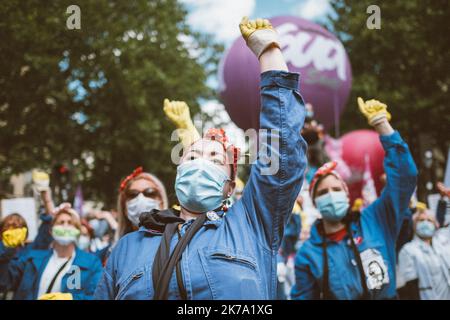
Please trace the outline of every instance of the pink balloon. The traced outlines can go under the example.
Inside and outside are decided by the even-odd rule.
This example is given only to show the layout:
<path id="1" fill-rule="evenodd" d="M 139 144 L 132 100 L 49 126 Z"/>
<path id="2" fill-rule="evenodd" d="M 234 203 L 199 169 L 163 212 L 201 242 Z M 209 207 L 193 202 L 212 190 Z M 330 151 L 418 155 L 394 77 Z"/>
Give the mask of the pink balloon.
<path id="1" fill-rule="evenodd" d="M 379 195 L 383 187 L 380 177 L 384 172 L 383 163 L 385 153 L 380 141 L 378 133 L 372 130 L 355 130 L 342 136 L 342 158 L 350 168 L 353 174 L 347 181 L 352 201 L 357 197 L 361 197 L 362 179 L 364 168 L 366 154 L 369 156 L 371 173 L 374 180 L 378 195 Z"/>
<path id="2" fill-rule="evenodd" d="M 351 87 L 351 69 L 349 60 L 344 48 L 339 40 L 331 33 L 319 25 L 301 18 L 288 16 L 270 18 L 271 23 L 277 30 L 282 51 L 290 71 L 300 73 L 300 86 L 299 90 L 306 103 L 311 103 L 314 108 L 315 116 L 328 129 L 339 123 L 339 119 L 344 109 Z M 259 116 L 260 106 L 259 85 L 260 73 L 258 60 L 247 47 L 243 38 L 239 37 L 228 50 L 221 61 L 219 68 L 220 93 L 226 109 L 236 125 L 245 130 L 249 128 L 259 128 Z"/>

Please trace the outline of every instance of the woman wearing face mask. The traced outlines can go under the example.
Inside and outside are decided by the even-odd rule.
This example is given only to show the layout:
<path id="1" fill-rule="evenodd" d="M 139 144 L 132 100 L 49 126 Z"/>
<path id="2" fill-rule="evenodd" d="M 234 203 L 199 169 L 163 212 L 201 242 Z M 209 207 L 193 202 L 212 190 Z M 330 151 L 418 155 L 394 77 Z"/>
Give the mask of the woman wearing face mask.
<path id="1" fill-rule="evenodd" d="M 396 289 L 395 268 L 396 264 L 395 249 L 396 241 L 409 204 L 409 200 L 416 186 L 417 170 L 407 145 L 401 138 L 398 132 L 393 130 L 389 123 L 390 115 L 385 104 L 372 100 L 365 102 L 359 97 L 358 102 L 361 111 L 379 134 L 385 153 L 384 166 L 387 178 L 387 183 L 380 197 L 370 205 L 362 210 L 361 214 L 350 214 L 349 194 L 346 184 L 335 170 L 336 162 L 327 163 L 317 171 L 310 186 L 311 198 L 323 217 L 312 226 L 310 239 L 305 242 L 297 254 L 295 264 L 296 282 L 291 294 L 293 299 L 392 299 L 396 297 Z"/>
<path id="2" fill-rule="evenodd" d="M 118 240 L 128 233 L 138 229 L 140 215 L 144 212 L 151 212 L 153 209 L 164 210 L 168 208 L 168 202 L 166 190 L 162 182 L 152 174 L 144 172 L 143 171 L 142 167 L 138 167 L 128 176 L 121 182 L 119 191 L 118 206 L 118 217 L 119 223 L 116 238 Z"/>
<path id="3" fill-rule="evenodd" d="M 306 144 L 300 134 L 305 115 L 303 102 L 298 92 L 298 74 L 289 73 L 278 43 L 276 33 L 268 21 L 260 19 L 253 21 L 244 18 L 240 25 L 241 31 L 249 47 L 259 59 L 261 70 L 261 102 L 260 127 L 265 130 L 261 133 L 261 143 L 264 147 L 252 169 L 241 198 L 228 209 L 227 200 L 234 191 L 239 150 L 229 144 L 223 130 L 211 129 L 184 152 L 178 168 L 175 183 L 176 196 L 181 206 L 180 213 L 169 210 L 151 212 L 141 216 L 141 229 L 122 238 L 112 252 L 95 295 L 99 299 L 274 299 L 276 295 L 276 258 L 285 225 L 292 211 L 296 197 L 300 190 L 306 162 Z"/>
<path id="4" fill-rule="evenodd" d="M 92 228 L 89 224 L 89 222 L 82 218 L 81 222 L 80 231 L 80 235 L 77 242 L 77 246 L 82 250 L 87 252 L 91 252 L 90 247 L 91 242 L 94 237 L 94 232 Z"/>
<path id="5" fill-rule="evenodd" d="M 437 223 L 429 212 L 421 212 L 414 215 L 414 224 L 415 236 L 413 240 L 405 245 L 400 251 L 398 264 L 399 292 L 400 299 L 443 300 L 450 300 L 450 243 L 443 243 L 436 235 Z"/>
<path id="6" fill-rule="evenodd" d="M 14 248 L 0 247 L 0 287 L 15 291 L 13 299 L 22 300 L 32 300 L 36 299 L 51 300 L 59 299 L 68 300 L 74 299 L 79 300 L 91 299 L 95 288 L 100 277 L 102 268 L 98 258 L 77 248 L 76 244 L 80 231 L 80 221 L 77 213 L 72 209 L 66 206 L 56 212 L 52 222 L 53 248 L 48 250 L 29 250 L 25 255 L 16 255 Z"/>

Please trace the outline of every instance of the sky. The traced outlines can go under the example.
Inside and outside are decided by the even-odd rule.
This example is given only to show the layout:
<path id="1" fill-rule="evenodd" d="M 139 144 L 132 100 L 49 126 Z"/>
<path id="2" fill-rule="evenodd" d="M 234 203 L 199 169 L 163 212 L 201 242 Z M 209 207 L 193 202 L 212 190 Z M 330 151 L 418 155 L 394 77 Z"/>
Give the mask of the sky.
<path id="1" fill-rule="evenodd" d="M 226 50 L 240 34 L 238 26 L 243 16 L 247 16 L 251 18 L 256 18 L 260 17 L 267 18 L 283 15 L 287 15 L 298 16 L 316 22 L 323 22 L 328 14 L 333 13 L 329 0 L 180 0 L 188 11 L 187 22 L 193 30 L 213 35 L 216 41 L 223 43 Z M 199 117 L 193 119 L 198 129 L 202 127 L 206 128 L 220 124 L 227 132 L 231 140 L 238 144 L 243 143 L 242 138 L 243 132 L 234 125 L 228 115 L 223 105 L 217 100 L 210 100 L 206 101 L 200 101 L 202 111 L 213 118 L 213 123 L 202 124 Z M 208 85 L 217 90 L 218 84 L 217 77 L 213 77 L 208 80 Z"/>
<path id="2" fill-rule="evenodd" d="M 251 18 L 261 17 L 268 18 L 281 15 L 289 15 L 298 16 L 312 21 L 321 22 L 332 10 L 328 0 L 225 0 L 180 0 L 188 10 L 188 24 L 195 30 L 213 34 L 217 40 L 222 42 L 226 45 L 231 44 L 239 35 L 238 24 L 243 16 L 248 16 Z"/>

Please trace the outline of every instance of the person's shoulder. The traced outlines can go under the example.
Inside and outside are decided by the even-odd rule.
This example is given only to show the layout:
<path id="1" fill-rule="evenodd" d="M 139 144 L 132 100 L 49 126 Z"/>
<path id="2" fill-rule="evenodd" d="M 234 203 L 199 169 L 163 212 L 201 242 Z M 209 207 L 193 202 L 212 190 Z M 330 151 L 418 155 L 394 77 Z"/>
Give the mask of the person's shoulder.
<path id="1" fill-rule="evenodd" d="M 305 260 L 306 260 L 314 254 L 318 247 L 317 246 L 311 238 L 309 238 L 301 245 L 296 254 L 296 259 Z"/>
<path id="2" fill-rule="evenodd" d="M 148 238 L 152 238 L 152 237 L 148 231 L 141 229 L 139 229 L 139 230 L 128 233 L 117 240 L 117 242 L 113 245 L 112 250 L 112 252 L 122 251 L 125 250 L 127 251 L 134 248 L 137 248 L 139 243 L 143 241 Z"/>
<path id="3" fill-rule="evenodd" d="M 440 228 L 436 231 L 436 232 L 434 237 L 432 237 L 441 243 L 446 245 L 450 245 L 450 226 L 446 226 L 448 227 Z"/>
<path id="4" fill-rule="evenodd" d="M 86 264 L 86 266 L 89 266 L 93 264 L 97 264 L 97 263 L 101 265 L 101 262 L 99 258 L 95 254 L 81 250 L 82 249 L 77 249 L 75 259 L 77 259 L 78 261 L 82 261 L 83 264 Z"/>
<path id="5" fill-rule="evenodd" d="M 144 229 L 138 229 L 140 230 L 133 231 L 128 233 L 122 237 L 118 240 L 117 245 L 131 242 L 138 241 L 139 239 L 139 241 L 143 239 L 148 231 L 142 230 Z"/>
<path id="6" fill-rule="evenodd" d="M 31 247 L 27 247 L 20 251 L 19 255 L 20 255 L 25 258 L 32 258 L 30 259 L 36 258 L 40 258 L 48 256 L 52 254 L 52 249 L 32 249 Z"/>
<path id="7" fill-rule="evenodd" d="M 399 253 L 399 254 L 404 255 L 406 254 L 410 256 L 413 256 L 417 249 L 418 248 L 417 245 L 416 241 L 414 239 L 404 245 L 401 249 Z"/>

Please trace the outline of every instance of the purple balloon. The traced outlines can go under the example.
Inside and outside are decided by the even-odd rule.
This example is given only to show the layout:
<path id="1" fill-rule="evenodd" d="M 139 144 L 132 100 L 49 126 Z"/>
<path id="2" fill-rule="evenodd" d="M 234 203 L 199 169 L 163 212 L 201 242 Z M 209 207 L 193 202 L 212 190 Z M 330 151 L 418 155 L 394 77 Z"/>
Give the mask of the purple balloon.
<path id="1" fill-rule="evenodd" d="M 270 19 L 273 26 L 277 29 L 282 50 L 290 71 L 301 73 L 299 90 L 306 103 L 311 103 L 314 108 L 315 117 L 328 129 L 339 125 L 339 119 L 348 99 L 351 86 L 351 67 L 348 57 L 342 44 L 334 35 L 315 23 L 297 17 L 285 16 Z M 245 130 L 249 128 L 259 128 L 259 118 L 260 104 L 259 85 L 260 73 L 258 60 L 247 47 L 243 38 L 239 37 L 224 55 L 219 68 L 220 93 L 226 109 L 236 125 Z"/>

